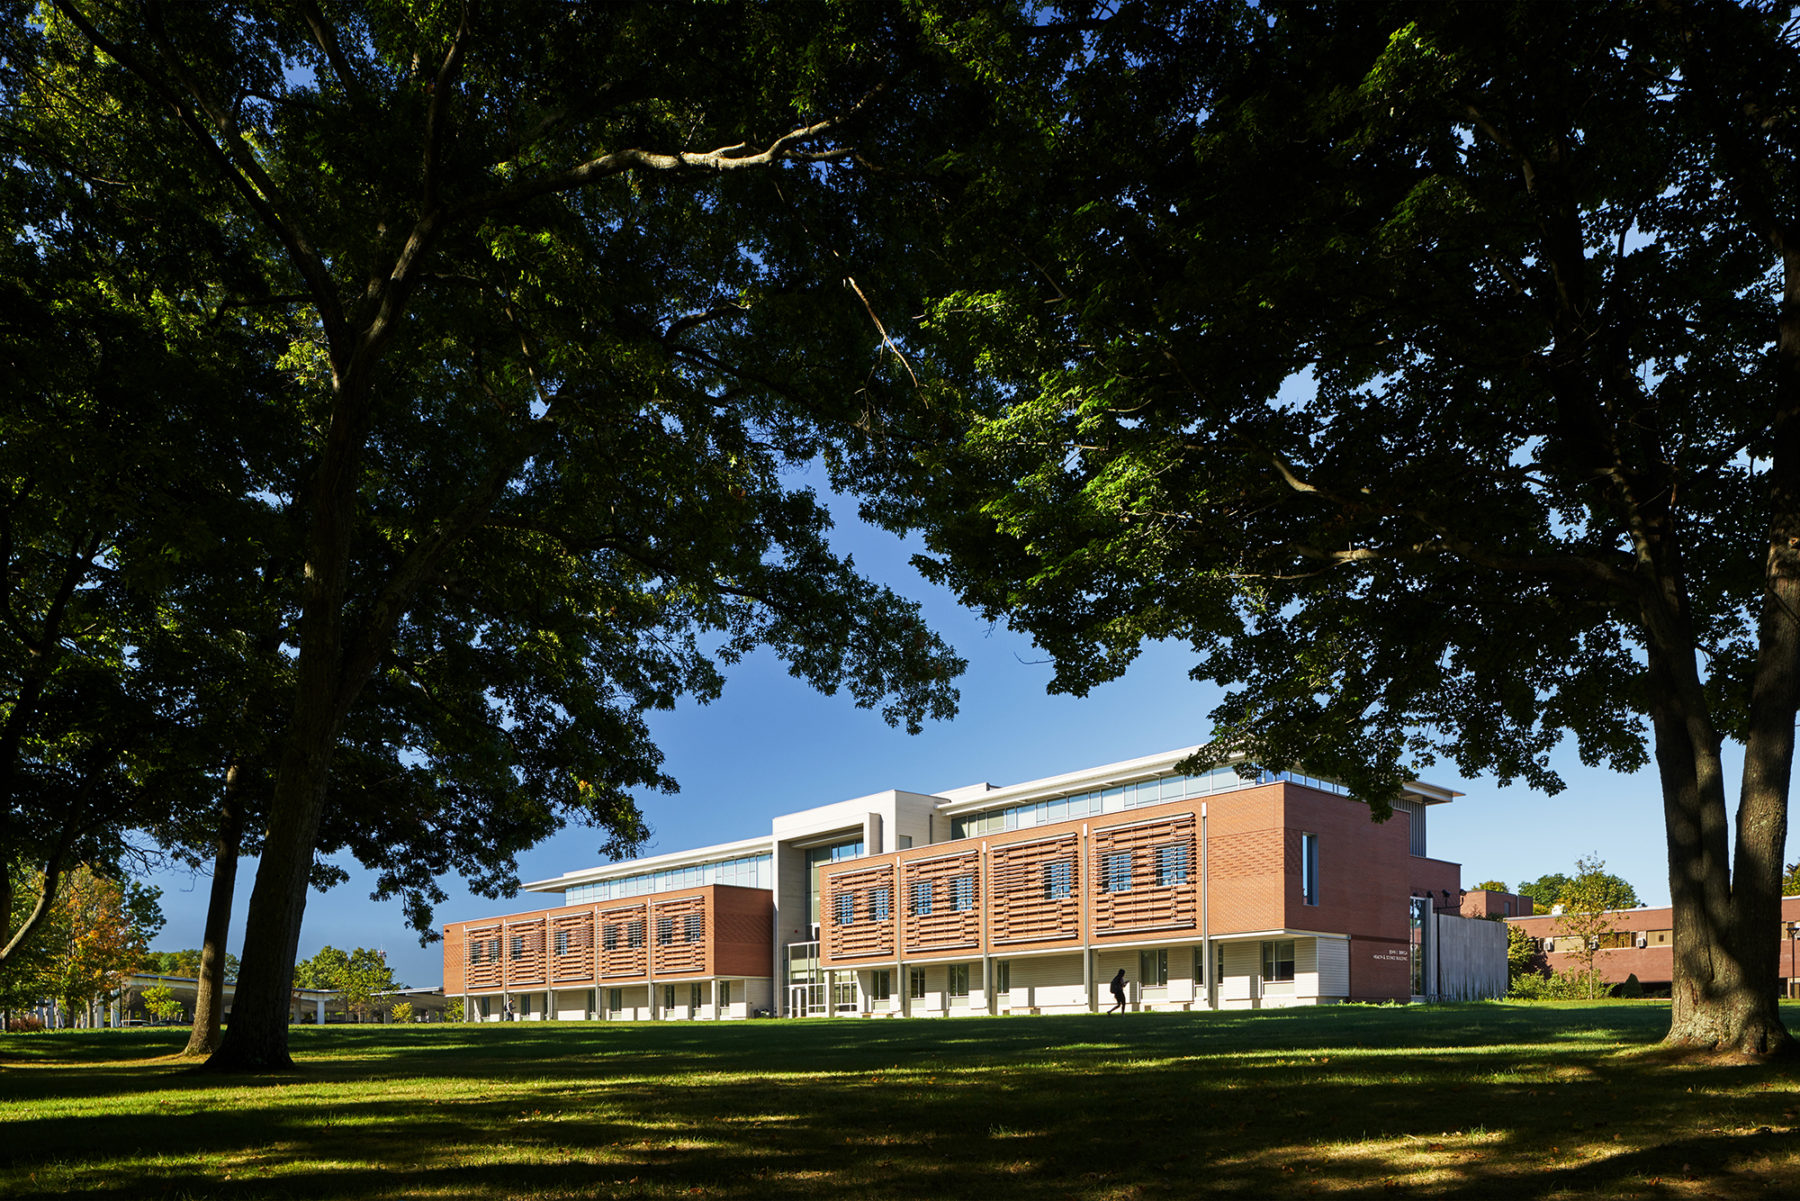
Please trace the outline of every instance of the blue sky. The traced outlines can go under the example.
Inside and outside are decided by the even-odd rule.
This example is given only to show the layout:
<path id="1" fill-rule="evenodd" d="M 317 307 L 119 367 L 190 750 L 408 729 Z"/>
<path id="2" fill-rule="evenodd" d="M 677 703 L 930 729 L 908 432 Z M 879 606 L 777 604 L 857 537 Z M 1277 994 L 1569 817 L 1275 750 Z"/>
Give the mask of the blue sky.
<path id="1" fill-rule="evenodd" d="M 772 815 L 892 788 L 932 792 L 980 781 L 1007 784 L 1204 742 L 1217 691 L 1186 679 L 1194 657 L 1177 646 L 1152 646 L 1126 676 L 1080 699 L 1045 694 L 1052 670 L 1026 638 L 982 621 L 918 577 L 902 541 L 855 521 L 850 505 L 837 503 L 836 546 L 854 554 L 859 569 L 923 604 L 927 618 L 968 661 L 958 718 L 910 736 L 840 697 L 822 697 L 791 678 L 773 655 L 753 655 L 734 670 L 721 700 L 651 717 L 669 771 L 683 786 L 679 795 L 639 798 L 654 833 L 646 852 L 663 852 L 768 833 Z M 1596 852 L 1650 904 L 1667 904 L 1668 887 L 1659 790 L 1652 769 L 1629 777 L 1584 767 L 1569 748 L 1555 760 L 1569 787 L 1554 798 L 1517 784 L 1501 790 L 1491 779 L 1464 779 L 1442 764 L 1424 778 L 1469 794 L 1431 812 L 1430 853 L 1461 864 L 1464 887 L 1493 877 L 1513 885 L 1551 871 L 1569 871 L 1578 856 Z M 299 953 L 307 958 L 323 945 L 384 947 L 404 983 L 436 986 L 442 979 L 440 946 L 420 947 L 396 902 L 371 902 L 369 877 L 354 871 L 350 882 L 309 898 Z M 180 872 L 155 875 L 168 923 L 154 944 L 159 950 L 199 945 L 209 881 Z M 596 832 L 570 828 L 521 858 L 520 878 L 529 882 L 600 862 Z M 449 879 L 438 923 L 541 907 L 536 893 L 498 901 L 474 896 Z M 241 870 L 231 949 L 239 947 L 254 865 Z"/>

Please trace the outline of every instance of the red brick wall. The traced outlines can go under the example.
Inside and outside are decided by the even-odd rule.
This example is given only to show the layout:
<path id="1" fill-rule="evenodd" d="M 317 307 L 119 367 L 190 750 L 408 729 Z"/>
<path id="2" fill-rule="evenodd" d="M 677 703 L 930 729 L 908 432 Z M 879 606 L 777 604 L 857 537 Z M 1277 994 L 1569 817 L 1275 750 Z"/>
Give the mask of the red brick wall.
<path id="1" fill-rule="evenodd" d="M 768 977 L 773 970 L 773 898 L 770 890 L 728 885 L 712 886 L 714 920 L 710 974 L 718 976 L 749 977 Z"/>

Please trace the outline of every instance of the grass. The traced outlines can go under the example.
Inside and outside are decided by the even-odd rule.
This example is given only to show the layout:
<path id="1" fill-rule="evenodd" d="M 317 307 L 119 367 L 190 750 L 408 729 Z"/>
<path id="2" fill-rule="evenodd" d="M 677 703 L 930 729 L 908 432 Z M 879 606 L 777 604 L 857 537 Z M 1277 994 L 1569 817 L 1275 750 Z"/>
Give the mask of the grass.
<path id="1" fill-rule="evenodd" d="M 185 1030 L 64 1032 L 0 1037 L 0 1197 L 339 1198 L 750 1198 L 799 1196 L 1065 1199 L 1223 1196 L 1686 1197 L 1789 1196 L 1800 1178 L 1800 1073 L 1795 1066 L 1669 1059 L 1654 1047 L 1668 1021 L 1666 1002 L 1320 1009 L 1224 1014 L 660 1025 L 538 1024 L 295 1029 L 296 1074 L 221 1078 L 195 1075 L 174 1059 Z"/>

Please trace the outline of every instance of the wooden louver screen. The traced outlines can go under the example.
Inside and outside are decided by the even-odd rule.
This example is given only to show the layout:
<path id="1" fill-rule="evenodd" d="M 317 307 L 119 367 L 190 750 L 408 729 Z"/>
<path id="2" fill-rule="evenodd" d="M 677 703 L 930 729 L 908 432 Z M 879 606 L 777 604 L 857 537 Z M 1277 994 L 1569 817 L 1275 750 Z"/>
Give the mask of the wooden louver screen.
<path id="1" fill-rule="evenodd" d="M 1198 889 L 1195 850 L 1195 820 L 1192 814 L 1181 814 L 1168 820 L 1094 831 L 1089 860 L 1089 892 L 1096 934 L 1191 927 L 1197 925 Z M 1184 877 L 1178 884 L 1159 880 L 1174 862 L 1185 863 Z M 1164 852 L 1163 848 L 1180 851 L 1179 855 Z"/>
<path id="2" fill-rule="evenodd" d="M 551 980 L 556 983 L 586 983 L 594 978 L 595 968 L 593 947 L 594 919 L 592 912 L 555 916 L 551 921 L 549 943 Z"/>
<path id="3" fill-rule="evenodd" d="M 828 954 L 834 958 L 890 956 L 895 953 L 895 933 L 901 901 L 894 888 L 894 869 L 890 864 L 827 876 L 825 896 L 821 900 L 821 912 L 829 929 Z M 847 904 L 851 920 L 847 925 L 838 921 L 838 915 Z M 877 911 L 885 905 L 886 918 L 877 917 Z"/>
<path id="4" fill-rule="evenodd" d="M 546 981 L 545 942 L 545 919 L 539 918 L 531 921 L 507 924 L 502 942 L 506 983 L 510 986 L 540 984 Z"/>
<path id="5" fill-rule="evenodd" d="M 1072 833 L 1064 837 L 1020 845 L 995 847 L 991 852 L 992 898 L 991 939 L 997 944 L 1076 939 L 1080 934 L 1081 879 L 1079 837 Z"/>
<path id="6" fill-rule="evenodd" d="M 697 975 L 706 971 L 707 963 L 705 932 L 706 904 L 703 896 L 694 896 L 657 904 L 652 907 L 652 928 L 655 933 L 654 968 L 657 975 Z M 700 940 L 689 940 L 693 927 L 687 919 L 693 916 L 700 916 Z M 665 931 L 669 941 L 662 941 Z"/>
<path id="7" fill-rule="evenodd" d="M 497 924 L 465 928 L 465 987 L 471 991 L 498 989 L 504 985 L 501 927 Z"/>
<path id="8" fill-rule="evenodd" d="M 901 907 L 906 953 L 937 949 L 951 949 L 979 945 L 981 898 L 979 852 L 971 852 L 903 865 L 900 890 L 894 902 Z M 920 912 L 919 896 L 927 896 L 930 913 Z M 957 908 L 960 900 L 967 900 L 967 908 Z"/>
<path id="9" fill-rule="evenodd" d="M 601 910 L 596 916 L 599 973 L 602 978 L 641 978 L 647 974 L 648 961 L 646 905 L 640 904 Z"/>

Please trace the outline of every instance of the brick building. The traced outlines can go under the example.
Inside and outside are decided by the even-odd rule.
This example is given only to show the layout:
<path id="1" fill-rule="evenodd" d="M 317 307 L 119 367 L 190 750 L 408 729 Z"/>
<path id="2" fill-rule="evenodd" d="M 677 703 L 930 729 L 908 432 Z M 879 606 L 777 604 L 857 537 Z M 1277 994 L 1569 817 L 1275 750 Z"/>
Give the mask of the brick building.
<path id="1" fill-rule="evenodd" d="M 527 890 L 562 895 L 563 905 L 445 927 L 445 990 L 478 1018 L 720 1019 L 771 1013 L 908 1016 L 1093 1010 L 1111 1004 L 1104 982 L 1124 968 L 1133 1008 L 1233 1008 L 1503 993 L 1505 941 L 1497 924 L 1458 917 L 1460 866 L 1426 854 L 1428 811 L 1460 794 L 1423 783 L 1410 784 L 1391 821 L 1379 824 L 1337 784 L 1300 774 L 1219 768 L 1194 776 L 1174 770 L 1192 748 L 1008 786 L 976 785 L 935 795 L 895 790 L 775 817 L 770 836 L 593 868 L 526 885 Z"/>
<path id="2" fill-rule="evenodd" d="M 1608 985 L 1622 984 L 1634 973 L 1647 994 L 1667 995 L 1673 980 L 1673 920 L 1670 906 L 1605 911 L 1607 931 L 1598 935 L 1594 966 Z M 1532 937 L 1551 971 L 1575 973 L 1585 969 L 1584 959 L 1573 947 L 1576 938 L 1568 929 L 1560 912 L 1508 919 Z M 1783 898 L 1778 967 L 1783 996 L 1800 997 L 1800 896 Z"/>

